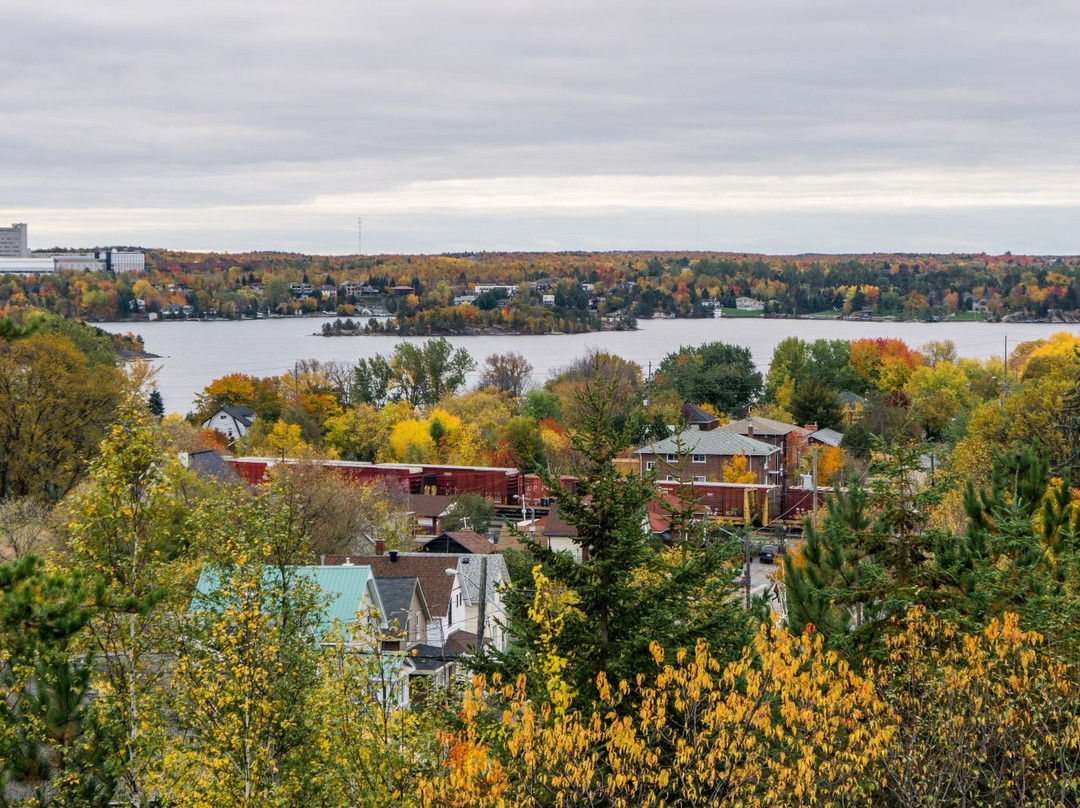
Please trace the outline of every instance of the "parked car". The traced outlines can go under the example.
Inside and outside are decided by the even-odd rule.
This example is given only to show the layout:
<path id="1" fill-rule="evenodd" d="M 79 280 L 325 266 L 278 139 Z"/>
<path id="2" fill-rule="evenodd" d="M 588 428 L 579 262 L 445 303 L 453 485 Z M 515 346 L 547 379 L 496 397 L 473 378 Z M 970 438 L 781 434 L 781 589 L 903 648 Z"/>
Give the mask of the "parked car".
<path id="1" fill-rule="evenodd" d="M 762 563 L 766 563 L 771 564 L 775 563 L 775 557 L 779 552 L 778 546 L 770 544 L 766 544 L 761 547 L 759 551 L 759 561 Z"/>

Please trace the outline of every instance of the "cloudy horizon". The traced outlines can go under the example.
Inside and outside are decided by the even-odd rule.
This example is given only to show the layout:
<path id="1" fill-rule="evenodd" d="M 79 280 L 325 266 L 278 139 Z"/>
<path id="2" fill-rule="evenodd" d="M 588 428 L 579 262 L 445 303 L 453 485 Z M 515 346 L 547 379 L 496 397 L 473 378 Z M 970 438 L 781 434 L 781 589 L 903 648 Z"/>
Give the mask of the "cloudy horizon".
<path id="1" fill-rule="evenodd" d="M 885 7 L 851 0 L 648 4 L 637 2 L 412 3 L 388 5 L 336 0 L 162 4 L 46 0 L 9 10 L 0 67 L 0 223 L 28 222 L 32 249 L 120 244 L 195 250 L 285 250 L 334 255 L 358 252 L 357 218 L 363 217 L 363 251 L 368 254 L 516 250 L 724 250 L 774 253 L 904 251 L 1075 254 L 1080 182 L 1078 59 L 1073 41 L 1080 5 L 1064 2 L 906 2 Z"/>

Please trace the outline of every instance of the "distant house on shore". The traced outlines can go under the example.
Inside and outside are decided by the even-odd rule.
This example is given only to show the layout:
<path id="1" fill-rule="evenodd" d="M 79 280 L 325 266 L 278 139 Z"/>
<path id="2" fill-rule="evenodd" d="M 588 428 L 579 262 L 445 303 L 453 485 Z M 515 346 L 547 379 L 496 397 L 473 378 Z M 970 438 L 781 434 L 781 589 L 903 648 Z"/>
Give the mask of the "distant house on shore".
<path id="1" fill-rule="evenodd" d="M 220 409 L 201 425 L 205 428 L 213 429 L 226 436 L 230 442 L 246 435 L 257 415 L 251 408 L 244 406 L 225 406 Z"/>
<path id="2" fill-rule="evenodd" d="M 740 310 L 751 311 L 763 311 L 765 307 L 765 302 L 751 297 L 740 296 L 736 298 L 736 308 Z"/>

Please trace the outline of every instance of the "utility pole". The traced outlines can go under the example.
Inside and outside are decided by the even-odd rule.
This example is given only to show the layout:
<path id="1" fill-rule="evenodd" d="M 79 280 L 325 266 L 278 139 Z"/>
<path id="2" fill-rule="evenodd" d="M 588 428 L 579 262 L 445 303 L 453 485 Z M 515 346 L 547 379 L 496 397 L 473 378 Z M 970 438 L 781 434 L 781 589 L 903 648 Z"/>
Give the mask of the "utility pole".
<path id="1" fill-rule="evenodd" d="M 745 599 L 745 606 L 748 611 L 751 605 L 751 563 L 750 538 L 747 534 L 743 539 L 744 547 L 744 577 Z"/>
<path id="2" fill-rule="evenodd" d="M 818 512 L 818 459 L 817 444 L 812 445 L 812 477 L 813 499 L 813 520 L 815 527 L 817 526 Z"/>
<path id="3" fill-rule="evenodd" d="M 486 612 L 487 598 L 486 594 L 488 570 L 488 558 L 486 554 L 480 556 L 481 563 L 480 584 L 479 583 L 480 591 L 478 609 L 477 644 L 477 650 L 482 651 L 483 647 L 486 619 Z"/>
<path id="4" fill-rule="evenodd" d="M 1005 337 L 1004 360 L 1004 375 L 1003 398 L 1007 398 L 1008 394 L 1009 378 L 1009 364 L 1008 341 L 1007 334 Z"/>

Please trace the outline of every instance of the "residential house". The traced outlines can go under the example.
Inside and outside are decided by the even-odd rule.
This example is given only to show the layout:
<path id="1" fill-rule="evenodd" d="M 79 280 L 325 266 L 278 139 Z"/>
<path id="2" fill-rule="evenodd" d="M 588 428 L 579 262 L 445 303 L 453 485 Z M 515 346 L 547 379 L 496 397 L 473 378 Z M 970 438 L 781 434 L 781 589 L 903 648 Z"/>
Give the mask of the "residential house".
<path id="1" fill-rule="evenodd" d="M 535 526 L 536 530 L 532 535 L 533 539 L 543 546 L 554 551 L 568 553 L 576 560 L 580 562 L 587 553 L 577 540 L 578 536 L 577 527 L 567 522 L 559 511 L 557 507 L 553 507 L 548 514 L 536 520 Z"/>
<path id="2" fill-rule="evenodd" d="M 806 444 L 806 436 L 812 431 L 799 426 L 757 416 L 751 416 L 720 426 L 718 430 L 747 437 L 776 447 L 777 452 L 769 456 L 765 476 L 757 481 L 761 483 L 779 484 L 798 467 L 799 461 Z"/>
<path id="3" fill-rule="evenodd" d="M 385 609 L 370 566 L 364 565 L 343 564 L 339 565 L 290 566 L 285 569 L 288 581 L 307 580 L 317 586 L 326 600 L 321 623 L 313 627 L 314 637 L 319 643 L 334 640 L 338 630 L 344 630 L 346 638 L 351 645 L 362 646 L 374 636 L 381 636 L 388 628 Z M 192 605 L 193 609 L 207 608 L 214 609 L 222 606 L 213 596 L 220 590 L 223 579 L 223 570 L 209 563 L 201 571 Z M 269 591 L 282 586 L 283 574 L 282 568 L 276 565 L 267 565 L 262 572 Z"/>
<path id="4" fill-rule="evenodd" d="M 463 583 L 463 595 L 467 625 L 479 628 L 481 600 L 484 600 L 484 645 L 490 644 L 500 651 L 506 651 L 510 640 L 505 631 L 506 614 L 501 591 L 511 583 L 503 556 L 496 554 L 485 554 L 480 556 L 461 555 L 457 557 L 457 569 Z M 483 581 L 485 592 L 481 595 L 481 582 Z"/>
<path id="5" fill-rule="evenodd" d="M 255 411 L 246 406 L 225 406 L 220 409 L 202 424 L 203 427 L 213 429 L 226 436 L 230 443 L 246 435 L 256 416 Z"/>
<path id="6" fill-rule="evenodd" d="M 241 485 L 244 481 L 230 465 L 214 450 L 205 450 L 197 452 L 179 452 L 178 457 L 182 466 L 192 471 L 201 479 L 224 485 Z"/>
<path id="7" fill-rule="evenodd" d="M 383 650 L 405 651 L 427 641 L 428 626 L 431 620 L 430 612 L 419 580 L 415 577 L 376 578 L 375 582 L 381 599 L 388 627 L 382 646 Z"/>
<path id="8" fill-rule="evenodd" d="M 403 707 L 410 704 L 410 677 L 418 669 L 408 655 L 385 652 L 388 646 L 400 645 L 408 639 L 393 629 L 387 618 L 388 613 L 380 589 L 370 566 L 343 563 L 338 565 L 288 566 L 285 571 L 292 581 L 309 581 L 317 587 L 325 601 L 321 622 L 312 628 L 314 641 L 321 643 L 336 642 L 343 637 L 347 648 L 355 652 L 376 654 L 372 661 L 379 673 L 372 680 L 382 691 L 377 695 L 383 703 L 393 702 Z M 225 604 L 215 597 L 221 588 L 223 572 L 212 564 L 202 569 L 192 604 L 192 610 L 223 608 Z M 390 586 L 386 590 L 394 600 L 396 610 L 412 611 L 413 603 L 403 594 L 407 586 Z M 269 592 L 282 585 L 283 569 L 275 565 L 268 565 L 262 571 Z M 422 600 L 418 610 L 423 611 Z"/>
<path id="9" fill-rule="evenodd" d="M 417 535 L 436 536 L 441 532 L 441 522 L 449 513 L 452 507 L 454 498 L 447 495 L 429 495 L 415 494 L 409 496 L 407 508 L 414 515 Z"/>
<path id="10" fill-rule="evenodd" d="M 369 556 L 323 556 L 323 563 L 331 565 L 344 564 L 369 565 L 376 579 L 391 578 L 417 578 L 422 589 L 430 614 L 425 643 L 442 647 L 458 633 L 467 633 L 468 627 L 462 578 L 457 571 L 456 557 L 430 553 L 405 553 L 391 550 L 385 554 Z"/>
<path id="11" fill-rule="evenodd" d="M 722 482 L 725 468 L 738 455 L 745 455 L 748 470 L 753 472 L 756 483 L 768 483 L 769 471 L 774 466 L 783 466 L 774 457 L 782 452 L 774 445 L 721 428 L 703 430 L 692 426 L 672 436 L 649 444 L 634 451 L 639 461 L 639 472 L 655 471 L 659 480 L 697 482 Z"/>
<path id="12" fill-rule="evenodd" d="M 736 297 L 735 303 L 738 310 L 751 311 L 763 311 L 765 307 L 765 302 L 757 299 L 745 296 Z"/>
<path id="13" fill-rule="evenodd" d="M 478 296 L 488 292 L 504 292 L 507 297 L 514 297 L 519 289 L 516 285 L 490 284 L 476 284 L 474 287 L 474 293 Z"/>
<path id="14" fill-rule="evenodd" d="M 807 437 L 808 443 L 812 445 L 817 444 L 832 447 L 839 447 L 843 439 L 843 434 L 835 430 L 827 428 L 822 428 L 810 433 Z"/>
<path id="15" fill-rule="evenodd" d="M 689 402 L 685 402 L 680 409 L 680 416 L 687 426 L 693 427 L 703 431 L 708 431 L 720 427 L 720 421 L 719 417 Z"/>
<path id="16" fill-rule="evenodd" d="M 843 390 L 838 395 L 838 399 L 843 409 L 843 416 L 845 423 L 853 423 L 867 406 L 869 402 L 868 399 L 848 390 Z"/>
<path id="17" fill-rule="evenodd" d="M 469 529 L 454 531 L 445 531 L 423 545 L 422 552 L 448 554 L 491 554 L 499 552 L 498 545 L 487 537 Z"/>

